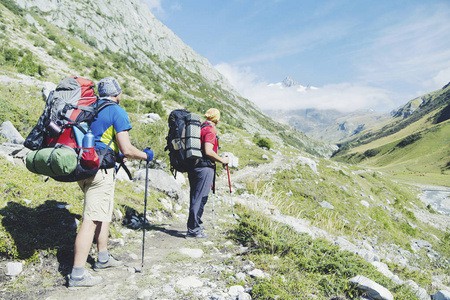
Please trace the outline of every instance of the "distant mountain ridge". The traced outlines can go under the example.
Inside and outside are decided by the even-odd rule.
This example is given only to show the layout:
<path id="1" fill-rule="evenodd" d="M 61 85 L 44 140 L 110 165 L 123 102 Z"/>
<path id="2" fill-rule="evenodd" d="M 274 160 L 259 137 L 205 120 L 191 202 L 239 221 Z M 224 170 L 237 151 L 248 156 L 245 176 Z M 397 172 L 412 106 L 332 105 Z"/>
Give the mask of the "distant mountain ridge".
<path id="1" fill-rule="evenodd" d="M 386 170 L 398 172 L 406 172 L 429 173 L 445 175 L 450 174 L 450 149 L 449 145 L 450 127 L 450 83 L 441 89 L 424 95 L 410 101 L 392 113 L 392 118 L 387 122 L 376 128 L 364 131 L 341 145 L 339 150 L 333 157 L 338 160 L 361 164 Z"/>
<path id="2" fill-rule="evenodd" d="M 266 110 L 263 112 L 280 122 L 289 125 L 302 132 L 308 136 L 321 141 L 332 143 L 338 143 L 357 134 L 366 129 L 374 127 L 381 124 L 390 118 L 389 114 L 376 112 L 372 110 L 361 110 L 348 113 L 335 110 L 326 110 L 311 108 L 309 109 L 303 109 L 286 111 L 276 110 Z"/>

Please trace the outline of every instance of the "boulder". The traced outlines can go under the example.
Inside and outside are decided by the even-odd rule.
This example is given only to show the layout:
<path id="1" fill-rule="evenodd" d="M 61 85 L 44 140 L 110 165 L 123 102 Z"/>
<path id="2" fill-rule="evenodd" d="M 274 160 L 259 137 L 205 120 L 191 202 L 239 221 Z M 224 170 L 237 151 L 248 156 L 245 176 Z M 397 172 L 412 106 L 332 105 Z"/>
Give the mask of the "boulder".
<path id="1" fill-rule="evenodd" d="M 436 293 L 432 295 L 431 294 L 431 299 L 436 300 L 450 300 L 450 291 L 445 290 L 441 290 Z"/>
<path id="2" fill-rule="evenodd" d="M 0 127 L 0 132 L 3 138 L 7 139 L 8 142 L 15 144 L 23 144 L 25 140 L 10 121 L 4 121 Z"/>
<path id="3" fill-rule="evenodd" d="M 303 164 L 306 165 L 308 165 L 314 173 L 317 173 L 317 163 L 313 160 L 312 159 L 300 156 L 298 156 L 298 161 Z"/>
<path id="4" fill-rule="evenodd" d="M 149 169 L 148 176 L 148 186 L 157 190 L 176 200 L 181 203 L 187 200 L 187 196 L 182 192 L 181 185 L 172 176 L 161 170 Z M 141 169 L 135 173 L 135 180 L 140 180 L 145 181 L 145 169 Z"/>
<path id="5" fill-rule="evenodd" d="M 367 294 L 370 298 L 370 299 L 385 300 L 394 300 L 393 296 L 389 290 L 375 282 L 363 276 L 359 275 L 349 280 L 351 283 L 357 286 L 358 289 Z"/>
<path id="6" fill-rule="evenodd" d="M 15 276 L 19 275 L 22 271 L 23 267 L 23 264 L 19 262 L 8 262 L 6 266 L 7 268 L 6 275 L 9 276 Z"/>
<path id="7" fill-rule="evenodd" d="M 44 82 L 43 84 L 42 93 L 42 97 L 44 101 L 47 101 L 47 99 L 51 91 L 55 90 L 57 85 L 52 82 Z"/>

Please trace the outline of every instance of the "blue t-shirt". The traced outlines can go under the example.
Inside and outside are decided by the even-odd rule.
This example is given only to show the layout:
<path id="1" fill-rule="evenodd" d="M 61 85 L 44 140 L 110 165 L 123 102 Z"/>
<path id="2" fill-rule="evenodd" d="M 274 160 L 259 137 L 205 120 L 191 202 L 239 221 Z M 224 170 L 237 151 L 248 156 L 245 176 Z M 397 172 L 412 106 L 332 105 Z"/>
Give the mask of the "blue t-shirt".
<path id="1" fill-rule="evenodd" d="M 132 127 L 128 117 L 128 115 L 124 109 L 118 105 L 109 105 L 100 111 L 97 116 L 92 123 L 91 129 L 95 137 L 95 148 L 99 150 L 105 149 L 112 139 L 114 139 L 110 146 L 110 147 L 115 153 L 119 152 L 119 147 L 117 141 L 115 137 L 117 133 L 123 131 L 132 129 Z"/>

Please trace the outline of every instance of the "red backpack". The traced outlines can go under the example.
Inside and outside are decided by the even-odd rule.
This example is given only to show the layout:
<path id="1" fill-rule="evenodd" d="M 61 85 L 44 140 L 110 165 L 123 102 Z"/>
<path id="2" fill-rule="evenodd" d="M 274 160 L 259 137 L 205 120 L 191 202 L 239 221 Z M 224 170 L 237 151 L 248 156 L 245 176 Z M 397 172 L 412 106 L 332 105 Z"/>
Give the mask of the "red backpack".
<path id="1" fill-rule="evenodd" d="M 68 77 L 61 80 L 56 89 L 49 94 L 44 111 L 37 123 L 26 139 L 24 145 L 32 150 L 26 157 L 26 166 L 31 172 L 49 176 L 59 181 L 71 182 L 80 180 L 95 175 L 100 166 L 112 140 L 103 152 L 97 153 L 93 144 L 88 148 L 83 148 L 82 141 L 98 112 L 107 106 L 116 104 L 115 102 L 106 100 L 99 103 L 98 99 L 94 92 L 94 85 L 92 81 L 81 77 Z"/>

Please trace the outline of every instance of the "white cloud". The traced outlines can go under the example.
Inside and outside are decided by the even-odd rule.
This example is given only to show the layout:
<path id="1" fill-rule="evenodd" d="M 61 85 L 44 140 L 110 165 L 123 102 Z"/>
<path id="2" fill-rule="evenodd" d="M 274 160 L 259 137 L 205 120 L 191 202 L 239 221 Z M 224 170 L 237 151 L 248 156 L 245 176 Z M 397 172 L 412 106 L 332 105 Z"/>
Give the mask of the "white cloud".
<path id="1" fill-rule="evenodd" d="M 160 17 L 163 17 L 165 14 L 165 12 L 162 6 L 161 0 L 142 0 L 142 4 L 143 3 L 148 6 L 151 12 L 156 15 Z"/>
<path id="2" fill-rule="evenodd" d="M 252 73 L 250 68 L 244 68 L 234 67 L 226 63 L 222 63 L 214 67 L 224 75 L 242 96 L 250 100 L 264 110 L 273 109 L 287 110 L 313 108 L 324 109 L 336 109 L 342 111 L 350 111 L 373 108 L 379 111 L 388 111 L 396 107 L 392 99 L 396 97 L 392 92 L 383 89 L 360 84 L 348 83 L 331 84 L 323 86 L 316 90 L 312 90 L 304 92 L 299 92 L 294 89 L 281 89 L 273 87 L 268 87 L 268 83 L 260 80 L 256 75 Z"/>
<path id="3" fill-rule="evenodd" d="M 438 73 L 435 77 L 428 81 L 424 83 L 425 87 L 426 87 L 432 90 L 436 90 L 442 88 L 442 87 L 450 82 L 450 68 L 446 68 L 448 69 L 440 70 Z"/>

